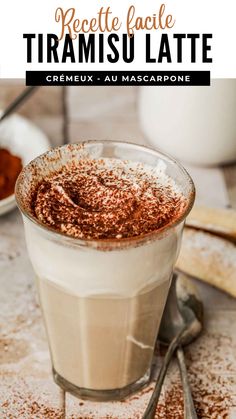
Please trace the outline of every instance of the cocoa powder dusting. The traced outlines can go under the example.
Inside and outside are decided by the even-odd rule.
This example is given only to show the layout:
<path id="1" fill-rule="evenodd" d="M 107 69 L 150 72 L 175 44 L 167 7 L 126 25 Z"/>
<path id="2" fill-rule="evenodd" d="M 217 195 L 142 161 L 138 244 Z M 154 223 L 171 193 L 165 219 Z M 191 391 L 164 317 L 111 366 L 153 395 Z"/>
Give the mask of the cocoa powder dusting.
<path id="1" fill-rule="evenodd" d="M 9 196 L 14 193 L 14 189 L 16 180 L 22 168 L 22 163 L 21 158 L 12 154 L 7 150 L 3 148 L 0 148 L 0 200 L 5 198 Z"/>
<path id="2" fill-rule="evenodd" d="M 117 162 L 113 159 L 96 160 L 88 159 L 69 164 L 58 172 L 52 174 L 42 181 L 33 192 L 31 205 L 32 211 L 39 221 L 67 235 L 83 239 L 117 239 L 137 237 L 156 231 L 171 223 L 180 216 L 186 206 L 186 200 L 180 192 L 175 190 L 173 181 L 165 175 L 164 182 L 158 176 L 148 172 L 140 164 L 135 166 L 126 162 Z"/>

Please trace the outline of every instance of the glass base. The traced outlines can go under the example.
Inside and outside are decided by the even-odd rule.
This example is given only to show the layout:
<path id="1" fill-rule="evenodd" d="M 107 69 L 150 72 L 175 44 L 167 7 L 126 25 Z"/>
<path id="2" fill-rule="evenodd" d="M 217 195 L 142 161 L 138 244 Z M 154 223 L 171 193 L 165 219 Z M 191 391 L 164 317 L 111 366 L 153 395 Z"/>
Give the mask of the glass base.
<path id="1" fill-rule="evenodd" d="M 134 383 L 128 385 L 120 389 L 104 390 L 95 390 L 84 388 L 78 387 L 68 381 L 55 371 L 54 367 L 52 370 L 53 376 L 55 383 L 61 387 L 64 391 L 68 392 L 77 397 L 82 399 L 96 401 L 108 401 L 121 400 L 129 396 L 135 392 L 141 389 L 149 383 L 150 379 L 150 368 L 147 372 L 143 377 Z"/>

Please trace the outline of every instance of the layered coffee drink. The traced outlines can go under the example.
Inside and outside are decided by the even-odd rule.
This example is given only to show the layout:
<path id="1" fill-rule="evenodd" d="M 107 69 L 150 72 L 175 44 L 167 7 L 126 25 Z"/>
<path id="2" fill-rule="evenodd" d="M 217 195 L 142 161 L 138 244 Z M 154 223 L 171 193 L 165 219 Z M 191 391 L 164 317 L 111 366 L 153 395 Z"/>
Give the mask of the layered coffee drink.
<path id="1" fill-rule="evenodd" d="M 169 287 L 174 263 L 178 254 L 183 221 L 193 202 L 193 188 L 189 176 L 180 168 L 175 180 L 168 172 L 168 163 L 159 154 L 144 148 L 123 143 L 89 143 L 65 146 L 41 156 L 24 169 L 17 186 L 17 200 L 24 214 L 26 237 L 29 254 L 36 273 L 41 306 L 49 342 L 55 380 L 62 387 L 80 396 L 104 400 L 124 397 L 148 380 L 157 334 Z M 181 174 L 185 179 L 185 184 L 181 183 Z"/>

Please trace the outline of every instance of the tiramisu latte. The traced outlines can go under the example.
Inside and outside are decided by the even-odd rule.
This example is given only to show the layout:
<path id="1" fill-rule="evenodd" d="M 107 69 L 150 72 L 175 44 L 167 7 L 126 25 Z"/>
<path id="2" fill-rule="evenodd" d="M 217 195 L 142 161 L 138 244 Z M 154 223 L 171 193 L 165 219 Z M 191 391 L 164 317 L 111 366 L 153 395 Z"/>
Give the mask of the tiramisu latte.
<path id="1" fill-rule="evenodd" d="M 123 397 L 148 380 L 158 330 L 169 287 L 173 266 L 177 256 L 183 221 L 192 204 L 193 198 L 193 188 L 191 180 L 182 168 L 170 159 L 146 148 L 124 143 L 100 142 L 88 142 L 82 144 L 68 145 L 52 151 L 38 158 L 25 168 L 18 181 L 16 190 L 18 203 L 24 215 L 26 237 L 29 254 L 37 276 L 37 282 L 50 348 L 55 381 L 62 387 L 80 396 L 95 398 L 102 400 Z"/>

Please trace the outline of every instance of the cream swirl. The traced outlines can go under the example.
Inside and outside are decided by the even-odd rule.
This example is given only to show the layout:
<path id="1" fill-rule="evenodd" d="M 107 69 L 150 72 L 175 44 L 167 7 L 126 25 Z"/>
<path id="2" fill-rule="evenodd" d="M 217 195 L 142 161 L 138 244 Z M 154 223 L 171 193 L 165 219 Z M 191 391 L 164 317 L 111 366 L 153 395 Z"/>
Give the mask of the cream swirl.
<path id="1" fill-rule="evenodd" d="M 172 221 L 179 213 L 184 204 L 184 197 L 175 191 L 168 183 L 164 185 L 158 182 L 157 178 L 149 174 L 139 166 L 135 169 L 127 165 L 114 163 L 114 167 L 106 165 L 103 160 L 85 160 L 72 165 L 67 165 L 58 173 L 54 173 L 39 184 L 33 196 L 32 203 L 32 208 L 36 217 L 43 223 L 71 236 L 84 239 L 125 238 L 139 236 L 157 230 Z"/>

